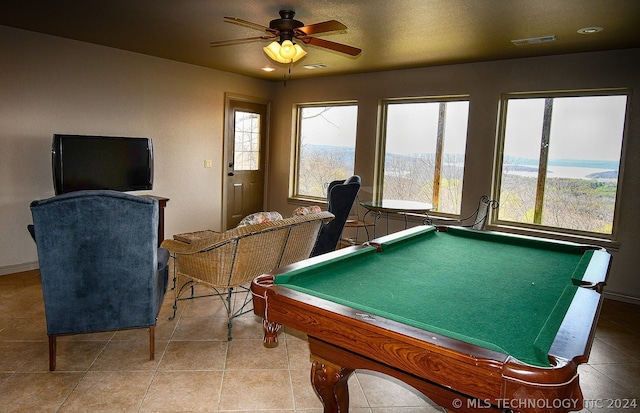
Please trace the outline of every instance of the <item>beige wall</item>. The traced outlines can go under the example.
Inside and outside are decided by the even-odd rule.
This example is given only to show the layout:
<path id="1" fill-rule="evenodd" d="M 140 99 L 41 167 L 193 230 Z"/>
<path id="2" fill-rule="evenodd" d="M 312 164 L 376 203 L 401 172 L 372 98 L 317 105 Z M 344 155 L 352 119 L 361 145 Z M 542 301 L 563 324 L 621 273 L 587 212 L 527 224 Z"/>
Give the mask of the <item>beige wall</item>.
<path id="1" fill-rule="evenodd" d="M 156 158 L 156 173 L 153 193 L 171 198 L 166 213 L 166 234 L 209 228 L 218 230 L 221 222 L 222 140 L 224 93 L 247 95 L 272 101 L 268 208 L 287 214 L 297 205 L 288 200 L 287 186 L 290 172 L 292 109 L 295 103 L 357 99 L 359 107 L 356 171 L 364 180 L 363 197 L 371 196 L 379 99 L 392 97 L 470 94 L 471 99 L 463 207 L 463 215 L 473 210 L 480 195 L 490 193 L 498 102 L 501 93 L 518 91 L 612 87 L 640 88 L 640 79 L 634 70 L 640 61 L 640 50 L 610 52 L 515 60 L 290 81 L 285 86 L 171 61 L 0 26 L 0 210 L 0 274 L 33 268 L 37 265 L 35 247 L 25 229 L 31 218 L 28 206 L 32 200 L 52 196 L 50 148 L 52 133 L 106 134 L 153 137 Z M 628 130 L 619 231 L 619 249 L 613 251 L 614 261 L 608 290 L 619 298 L 640 300 L 640 273 L 636 256 L 640 246 L 640 215 L 636 213 L 640 202 L 640 110 L 640 97 L 637 93 L 632 96 L 632 110 Z M 213 169 L 204 169 L 203 159 L 213 159 Z"/>
<path id="2" fill-rule="evenodd" d="M 296 103 L 345 100 L 357 100 L 359 108 L 356 157 L 356 171 L 363 179 L 362 199 L 370 199 L 372 191 L 378 107 L 379 99 L 398 97 L 470 94 L 469 130 L 463 194 L 463 217 L 474 211 L 480 195 L 491 195 L 493 158 L 495 148 L 498 105 L 501 94 L 507 92 L 620 87 L 640 89 L 640 78 L 637 74 L 640 50 L 632 50 L 600 53 L 578 54 L 552 57 L 512 60 L 333 77 L 288 82 L 286 87 L 275 87 L 273 96 L 272 157 L 279 162 L 273 162 L 269 185 L 272 199 L 271 209 L 288 212 L 296 205 L 286 197 L 290 168 L 292 109 Z M 607 291 L 621 299 L 640 299 L 640 273 L 638 255 L 640 248 L 640 215 L 638 211 L 640 199 L 640 94 L 633 93 L 626 141 L 626 154 L 618 232 L 619 248 L 613 251 L 613 264 Z M 391 222 L 397 230 L 403 221 Z"/>
<path id="3" fill-rule="evenodd" d="M 0 211 L 0 274 L 27 269 L 36 265 L 36 249 L 26 230 L 26 225 L 31 222 L 29 205 L 32 200 L 53 196 L 51 169 L 51 140 L 54 133 L 98 134 L 153 137 L 155 157 L 155 181 L 152 193 L 170 198 L 166 212 L 166 234 L 207 228 L 218 229 L 221 220 L 222 144 L 224 93 L 228 92 L 267 99 L 271 83 L 167 60 L 0 26 Z M 204 159 L 214 160 L 212 169 L 204 169 Z"/>

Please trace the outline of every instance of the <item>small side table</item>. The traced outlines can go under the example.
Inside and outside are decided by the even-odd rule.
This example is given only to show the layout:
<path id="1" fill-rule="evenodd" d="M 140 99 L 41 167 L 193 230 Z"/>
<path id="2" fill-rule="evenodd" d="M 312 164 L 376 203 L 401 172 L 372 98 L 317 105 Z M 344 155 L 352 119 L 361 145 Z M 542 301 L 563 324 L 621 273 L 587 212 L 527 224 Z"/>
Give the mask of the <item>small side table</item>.
<path id="1" fill-rule="evenodd" d="M 142 195 L 142 197 L 154 199 L 158 200 L 159 206 L 159 211 L 158 234 L 158 248 L 160 245 L 164 239 L 164 210 L 169 199 L 169 198 L 151 195 Z"/>

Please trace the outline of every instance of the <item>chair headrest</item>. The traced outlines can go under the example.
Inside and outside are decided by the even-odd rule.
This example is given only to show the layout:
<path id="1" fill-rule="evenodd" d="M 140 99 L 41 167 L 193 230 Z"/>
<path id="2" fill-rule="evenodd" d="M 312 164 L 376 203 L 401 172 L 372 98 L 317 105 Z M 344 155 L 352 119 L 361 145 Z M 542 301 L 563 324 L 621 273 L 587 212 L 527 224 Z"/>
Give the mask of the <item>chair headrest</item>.
<path id="1" fill-rule="evenodd" d="M 344 182 L 345 186 L 347 184 L 356 183 L 360 184 L 361 183 L 361 179 L 360 176 L 357 175 L 353 175 L 345 180 Z"/>

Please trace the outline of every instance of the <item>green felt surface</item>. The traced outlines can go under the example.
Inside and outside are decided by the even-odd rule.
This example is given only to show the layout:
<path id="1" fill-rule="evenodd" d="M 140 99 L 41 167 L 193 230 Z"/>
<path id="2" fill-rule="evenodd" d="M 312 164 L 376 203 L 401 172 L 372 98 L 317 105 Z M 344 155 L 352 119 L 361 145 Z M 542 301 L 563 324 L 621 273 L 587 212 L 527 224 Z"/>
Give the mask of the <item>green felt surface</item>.
<path id="1" fill-rule="evenodd" d="M 538 366 L 548 366 L 547 354 L 592 254 L 572 245 L 550 243 L 460 229 L 450 228 L 449 232 L 426 231 L 382 244 L 383 251 L 379 253 L 372 247 L 344 257 L 280 275 L 275 279 L 275 283 L 363 311 L 511 355 L 523 362 Z"/>

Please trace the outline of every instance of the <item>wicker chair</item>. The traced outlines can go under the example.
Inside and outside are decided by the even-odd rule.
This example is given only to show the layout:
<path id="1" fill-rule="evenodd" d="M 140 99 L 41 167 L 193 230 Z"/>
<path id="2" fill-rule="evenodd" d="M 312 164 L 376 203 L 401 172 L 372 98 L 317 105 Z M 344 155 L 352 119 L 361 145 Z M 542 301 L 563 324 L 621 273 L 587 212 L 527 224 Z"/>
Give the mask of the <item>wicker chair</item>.
<path id="1" fill-rule="evenodd" d="M 174 261 L 174 275 L 175 289 L 174 318 L 178 301 L 206 296 L 218 296 L 225 303 L 228 319 L 228 340 L 232 340 L 232 319 L 252 310 L 249 284 L 255 277 L 273 270 L 308 258 L 316 242 L 319 231 L 323 224 L 333 219 L 334 215 L 326 211 L 318 213 L 299 216 L 235 228 L 222 233 L 207 231 L 175 235 L 173 240 L 164 240 L 162 247 L 168 249 Z M 197 283 L 213 288 L 213 293 L 204 295 L 195 295 L 194 287 Z"/>

